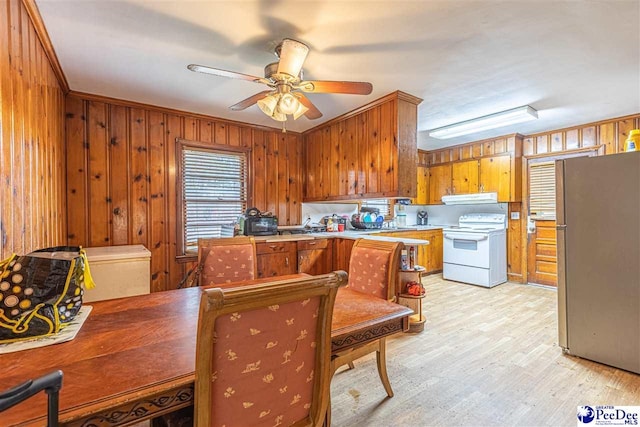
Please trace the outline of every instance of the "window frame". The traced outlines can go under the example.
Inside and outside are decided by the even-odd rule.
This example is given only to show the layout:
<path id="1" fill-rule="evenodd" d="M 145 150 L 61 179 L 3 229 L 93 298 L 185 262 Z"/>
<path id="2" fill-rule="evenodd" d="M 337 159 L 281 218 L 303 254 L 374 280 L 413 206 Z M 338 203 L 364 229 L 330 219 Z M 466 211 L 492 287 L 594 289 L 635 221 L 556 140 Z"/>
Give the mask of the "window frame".
<path id="1" fill-rule="evenodd" d="M 251 166 L 251 148 L 240 146 L 233 146 L 222 144 L 210 143 L 180 138 L 176 138 L 175 170 L 176 182 L 175 188 L 176 192 L 176 261 L 191 262 L 197 259 L 197 253 L 186 252 L 184 233 L 185 219 L 183 215 L 184 209 L 183 187 L 184 183 L 184 171 L 182 165 L 182 153 L 184 149 L 190 149 L 201 150 L 211 152 L 226 152 L 231 154 L 236 153 L 244 154 L 246 157 L 246 202 L 247 206 L 253 206 L 252 197 L 253 199 L 253 170 Z"/>

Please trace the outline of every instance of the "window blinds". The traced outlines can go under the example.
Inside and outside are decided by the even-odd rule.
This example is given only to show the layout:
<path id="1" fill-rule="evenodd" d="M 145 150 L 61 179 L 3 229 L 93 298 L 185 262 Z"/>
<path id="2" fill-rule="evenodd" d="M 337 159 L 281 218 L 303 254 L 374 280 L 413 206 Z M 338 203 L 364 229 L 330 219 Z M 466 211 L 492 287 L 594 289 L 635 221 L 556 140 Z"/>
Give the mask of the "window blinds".
<path id="1" fill-rule="evenodd" d="M 197 250 L 197 238 L 221 237 L 223 226 L 227 226 L 235 222 L 238 216 L 246 211 L 247 189 L 247 161 L 245 153 L 226 152 L 206 149 L 196 149 L 185 147 L 182 151 L 182 187 L 185 251 Z"/>
<path id="2" fill-rule="evenodd" d="M 530 214 L 533 219 L 542 219 L 555 220 L 556 216 L 555 171 L 555 161 L 546 161 L 548 162 L 531 163 L 529 170 L 529 198 Z"/>
<path id="3" fill-rule="evenodd" d="M 391 210 L 391 205 L 389 199 L 367 199 L 362 201 L 361 207 L 368 207 L 375 208 L 379 209 L 379 213 L 385 217 L 385 219 L 389 219 L 394 216 L 390 214 Z"/>

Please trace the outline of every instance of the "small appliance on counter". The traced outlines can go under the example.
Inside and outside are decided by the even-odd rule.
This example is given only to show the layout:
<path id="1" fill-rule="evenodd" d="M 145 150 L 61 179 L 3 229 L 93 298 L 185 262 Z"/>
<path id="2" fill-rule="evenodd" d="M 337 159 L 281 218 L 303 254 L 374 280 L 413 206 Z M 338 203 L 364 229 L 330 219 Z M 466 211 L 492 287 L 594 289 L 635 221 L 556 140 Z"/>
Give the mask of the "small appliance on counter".
<path id="1" fill-rule="evenodd" d="M 278 219 L 270 212 L 260 212 L 257 208 L 253 207 L 246 210 L 244 222 L 244 235 L 250 236 L 251 235 L 257 236 L 270 235 L 276 235 L 278 231 Z"/>
<path id="2" fill-rule="evenodd" d="M 416 224 L 419 225 L 427 225 L 428 223 L 428 215 L 427 211 L 423 210 L 421 210 L 417 212 L 417 220 Z"/>

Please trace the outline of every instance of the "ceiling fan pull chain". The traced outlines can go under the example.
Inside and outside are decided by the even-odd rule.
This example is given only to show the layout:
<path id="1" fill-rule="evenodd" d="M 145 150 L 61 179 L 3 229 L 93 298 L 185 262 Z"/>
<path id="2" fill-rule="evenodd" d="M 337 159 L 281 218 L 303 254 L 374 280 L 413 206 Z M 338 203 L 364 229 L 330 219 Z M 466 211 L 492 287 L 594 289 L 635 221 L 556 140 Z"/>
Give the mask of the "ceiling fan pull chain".
<path id="1" fill-rule="evenodd" d="M 286 120 L 284 121 L 282 121 L 282 133 L 286 133 L 287 132 L 286 127 Z"/>

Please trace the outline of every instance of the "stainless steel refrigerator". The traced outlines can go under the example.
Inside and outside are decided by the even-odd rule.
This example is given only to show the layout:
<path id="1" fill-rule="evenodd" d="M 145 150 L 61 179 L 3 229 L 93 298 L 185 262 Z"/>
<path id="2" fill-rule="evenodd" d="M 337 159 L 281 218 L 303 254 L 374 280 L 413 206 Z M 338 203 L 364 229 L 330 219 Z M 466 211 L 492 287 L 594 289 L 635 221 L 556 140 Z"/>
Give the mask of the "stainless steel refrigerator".
<path id="1" fill-rule="evenodd" d="M 570 354 L 634 372 L 640 373 L 640 151 L 595 157 L 579 157 L 556 161 L 556 210 L 557 230 L 559 345 Z"/>

